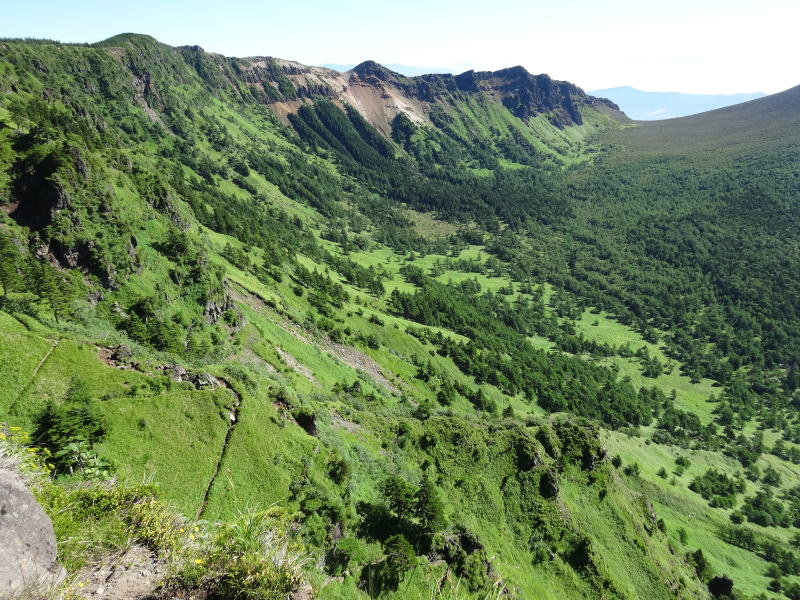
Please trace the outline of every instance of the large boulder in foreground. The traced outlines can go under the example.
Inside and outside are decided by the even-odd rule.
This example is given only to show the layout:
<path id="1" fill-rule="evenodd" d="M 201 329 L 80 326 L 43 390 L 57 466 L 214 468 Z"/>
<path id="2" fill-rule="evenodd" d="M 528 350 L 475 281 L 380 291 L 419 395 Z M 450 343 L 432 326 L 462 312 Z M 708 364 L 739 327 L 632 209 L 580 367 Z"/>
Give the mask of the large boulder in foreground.
<path id="1" fill-rule="evenodd" d="M 56 562 L 57 550 L 55 537 L 51 521 L 19 476 L 11 471 L 0 469 L 0 598 L 5 598 L 18 591 L 46 588 L 60 581 L 63 577 L 63 568 Z"/>

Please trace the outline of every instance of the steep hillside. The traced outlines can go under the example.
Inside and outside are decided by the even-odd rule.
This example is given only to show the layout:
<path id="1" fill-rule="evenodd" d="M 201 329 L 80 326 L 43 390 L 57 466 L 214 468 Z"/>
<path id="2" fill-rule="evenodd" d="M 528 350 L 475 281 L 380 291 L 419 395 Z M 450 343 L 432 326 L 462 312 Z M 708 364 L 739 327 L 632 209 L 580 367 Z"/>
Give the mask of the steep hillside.
<path id="1" fill-rule="evenodd" d="M 800 562 L 793 548 L 798 505 L 797 392 L 794 237 L 779 245 L 768 228 L 781 211 L 795 219 L 791 146 L 752 147 L 730 181 L 741 182 L 766 164 L 769 179 L 753 180 L 772 205 L 751 206 L 719 183 L 732 175 L 705 155 L 656 153 L 611 104 L 522 69 L 407 78 L 368 61 L 345 73 L 269 58 L 233 59 L 126 33 L 96 45 L 0 41 L 0 285 L 0 420 L 31 434 L 31 453 L 52 464 L 53 487 L 43 486 L 42 500 L 55 516 L 63 556 L 78 594 L 81 570 L 131 538 L 182 569 L 157 592 L 259 598 L 304 591 L 295 563 L 266 568 L 252 540 L 279 535 L 241 524 L 270 506 L 281 508 L 268 522 L 304 560 L 302 574 L 317 597 L 705 598 L 733 584 L 740 597 L 796 592 Z M 153 495 L 183 517 L 180 534 L 196 526 L 203 543 L 155 543 L 151 528 L 173 530 L 170 512 L 139 515 L 134 508 Z M 115 510 L 91 515 L 93 527 L 81 533 L 63 508 L 86 485 Z M 123 488 L 152 480 L 155 490 L 114 491 L 102 482 L 113 476 Z M 767 293 L 758 288 L 775 271 L 786 279 Z M 700 206 L 707 230 L 691 228 Z M 727 266 L 744 260 L 734 280 Z"/>
<path id="2" fill-rule="evenodd" d="M 634 151 L 676 154 L 688 154 L 700 151 L 719 154 L 727 159 L 797 144 L 800 127 L 800 86 L 776 94 L 689 117 L 641 124 L 625 133 L 625 141 Z"/>

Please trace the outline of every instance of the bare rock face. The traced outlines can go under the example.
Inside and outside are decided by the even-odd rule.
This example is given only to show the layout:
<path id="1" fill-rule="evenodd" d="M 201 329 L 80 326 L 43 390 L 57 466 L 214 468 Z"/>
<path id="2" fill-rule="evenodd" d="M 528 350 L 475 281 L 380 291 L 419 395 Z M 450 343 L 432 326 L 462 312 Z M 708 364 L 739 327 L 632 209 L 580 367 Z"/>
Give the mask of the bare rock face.
<path id="1" fill-rule="evenodd" d="M 11 471 L 0 470 L 0 598 L 4 598 L 16 591 L 43 588 L 59 582 L 64 576 L 63 568 L 56 562 L 57 548 L 53 528 L 50 519 L 24 484 L 20 477 Z"/>

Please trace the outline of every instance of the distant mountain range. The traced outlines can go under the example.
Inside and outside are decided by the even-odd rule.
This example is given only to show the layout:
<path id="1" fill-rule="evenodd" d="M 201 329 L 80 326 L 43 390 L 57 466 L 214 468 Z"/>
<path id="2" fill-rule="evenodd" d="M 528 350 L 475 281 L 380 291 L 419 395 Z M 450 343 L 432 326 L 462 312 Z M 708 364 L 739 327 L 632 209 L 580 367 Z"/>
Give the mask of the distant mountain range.
<path id="1" fill-rule="evenodd" d="M 650 92 L 639 90 L 629 86 L 617 87 L 590 91 L 590 95 L 607 98 L 619 105 L 621 110 L 631 118 L 637 120 L 657 120 L 673 118 L 691 115 L 744 102 L 765 96 L 763 92 L 717 95 L 688 94 L 672 92 Z"/>

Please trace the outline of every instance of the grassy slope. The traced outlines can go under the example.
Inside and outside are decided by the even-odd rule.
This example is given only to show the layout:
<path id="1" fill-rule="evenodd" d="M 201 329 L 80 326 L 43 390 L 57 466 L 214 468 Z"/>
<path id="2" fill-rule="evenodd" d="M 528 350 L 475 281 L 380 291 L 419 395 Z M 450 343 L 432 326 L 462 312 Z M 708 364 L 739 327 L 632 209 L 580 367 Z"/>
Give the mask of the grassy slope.
<path id="1" fill-rule="evenodd" d="M 239 420 L 209 500 L 208 518 L 226 518 L 251 506 L 290 503 L 289 484 L 304 476 L 310 477 L 329 495 L 337 492 L 324 473 L 332 447 L 352 460 L 355 498 L 374 501 L 378 481 L 391 465 L 416 479 L 425 453 L 415 450 L 399 451 L 384 424 L 407 419 L 415 403 L 393 397 L 363 373 L 332 356 L 325 337 L 300 326 L 313 310 L 307 300 L 294 294 L 290 280 L 268 285 L 231 265 L 219 253 L 226 243 L 238 244 L 237 240 L 194 226 L 208 237 L 211 262 L 226 265 L 228 285 L 240 292 L 236 302 L 246 321 L 227 357 L 201 368 L 232 379 L 242 398 Z M 96 344 L 112 345 L 103 338 L 102 323 L 87 323 L 77 332 L 0 312 L 1 407 L 12 407 L 7 421 L 29 428 L 47 398 L 61 399 L 74 372 L 86 379 L 108 421 L 109 435 L 100 452 L 118 465 L 118 475 L 127 482 L 155 479 L 163 496 L 188 515 L 197 509 L 226 433 L 230 393 L 176 389 L 148 394 L 163 378 L 108 367 L 99 360 Z M 616 432 L 601 433 L 610 453 L 641 464 L 642 476 L 629 482 L 652 500 L 676 547 L 675 528 L 683 525 L 690 533 L 687 550 L 702 546 L 718 570 L 730 574 L 745 592 L 764 590 L 766 563 L 751 553 L 730 546 L 716 538 L 716 529 L 727 519 L 727 511 L 712 509 L 685 485 L 709 465 L 734 473 L 738 467 L 718 453 L 691 452 L 693 465 L 674 487 L 654 474 L 662 466 L 672 469 L 676 450 Z M 608 504 L 599 504 L 581 475 L 569 472 L 561 487 L 566 521 L 579 531 L 591 531 L 609 576 L 629 597 L 659 597 L 664 591 L 656 582 L 669 570 L 687 574 L 659 534 L 651 539 L 641 533 L 641 499 L 613 474 Z M 513 531 L 514 519 L 500 524 L 494 517 L 503 507 L 501 485 L 489 475 L 470 481 L 467 490 L 445 484 L 447 511 L 479 533 L 499 574 L 525 597 L 585 597 L 593 592 L 582 576 L 561 561 L 534 567 Z M 413 398 L 433 400 L 435 391 L 415 378 L 414 358 L 423 357 L 454 380 L 475 384 L 448 359 L 432 354 L 432 348 L 404 331 L 413 324 L 386 313 L 387 303 L 345 284 L 351 298 L 336 315 L 344 328 L 380 339 L 377 351 L 358 344 L 358 350 L 371 358 Z M 116 200 L 128 220 L 135 222 L 144 271 L 121 292 L 120 297 L 153 294 L 171 266 L 154 247 L 167 227 L 132 190 L 127 175 L 106 164 L 105 168 L 117 187 Z M 653 385 L 678 392 L 678 403 L 708 421 L 713 405 L 706 400 L 713 391 L 710 380 L 695 384 L 675 373 L 652 380 L 641 377 L 637 360 L 611 358 L 636 385 Z M 535 119 L 522 134 L 566 162 L 583 160 L 581 141 L 596 123 L 590 119 L 583 132 L 573 128 L 560 133 Z M 651 353 L 663 358 L 662 351 L 604 314 L 584 313 L 575 324 L 587 337 L 614 344 L 648 345 Z M 262 143 L 286 144 L 273 125 L 214 100 L 208 111 L 226 121 L 235 140 L 257 135 Z M 276 390 L 284 388 L 319 413 L 319 439 L 311 438 L 274 404 Z M 367 251 L 349 255 L 362 265 L 382 265 L 392 276 L 385 289 L 412 290 L 397 272 L 407 259 L 375 244 Z M 283 195 L 276 187 L 254 172 L 248 180 L 267 200 L 311 225 L 323 219 L 314 210 Z M 462 106 L 463 124 L 487 123 L 520 128 L 505 110 Z M 430 582 L 441 576 L 441 566 L 423 566 L 424 577 L 413 577 L 395 597 L 430 597 Z M 379 396 L 374 404 L 328 394 L 335 383 L 359 380 Z M 496 290 L 512 283 L 508 278 L 448 271 L 438 277 L 442 282 L 476 278 L 485 289 Z M 519 417 L 542 412 L 487 385 L 485 392 L 503 407 L 511 403 Z M 323 597 L 362 597 L 352 576 L 323 589 Z M 467 401 L 462 398 L 450 408 L 455 415 L 474 420 L 475 428 L 484 427 Z M 785 486 L 797 483 L 796 467 L 770 457 L 784 472 Z M 245 365 L 251 385 L 225 373 L 230 365 Z M 421 234 L 440 229 L 425 216 L 416 217 Z M 314 375 L 312 381 L 281 357 L 287 353 Z M 139 354 L 153 365 L 165 363 L 165 357 L 138 348 Z M 463 250 L 461 258 L 487 258 L 482 246 Z M 363 543 L 365 556 L 379 557 L 380 546 L 375 541 Z M 439 256 L 431 255 L 410 262 L 427 270 Z M 32 380 L 33 373 L 56 339 L 60 341 Z M 226 180 L 220 184 L 233 195 L 247 195 Z M 479 489 L 491 495 L 485 507 L 476 504 Z M 367 321 L 370 314 L 380 315 L 383 327 Z M 546 347 L 551 342 L 537 337 L 531 342 Z M 208 148 L 211 157 L 221 160 L 223 155 Z M 301 263 L 313 268 L 313 260 L 301 257 Z M 696 582 L 689 581 L 690 591 L 699 593 Z M 786 538 L 785 530 L 769 533 Z M 182 298 L 172 298 L 180 311 Z M 497 465 L 508 459 L 499 453 Z M 646 554 L 635 543 L 647 545 Z"/>

